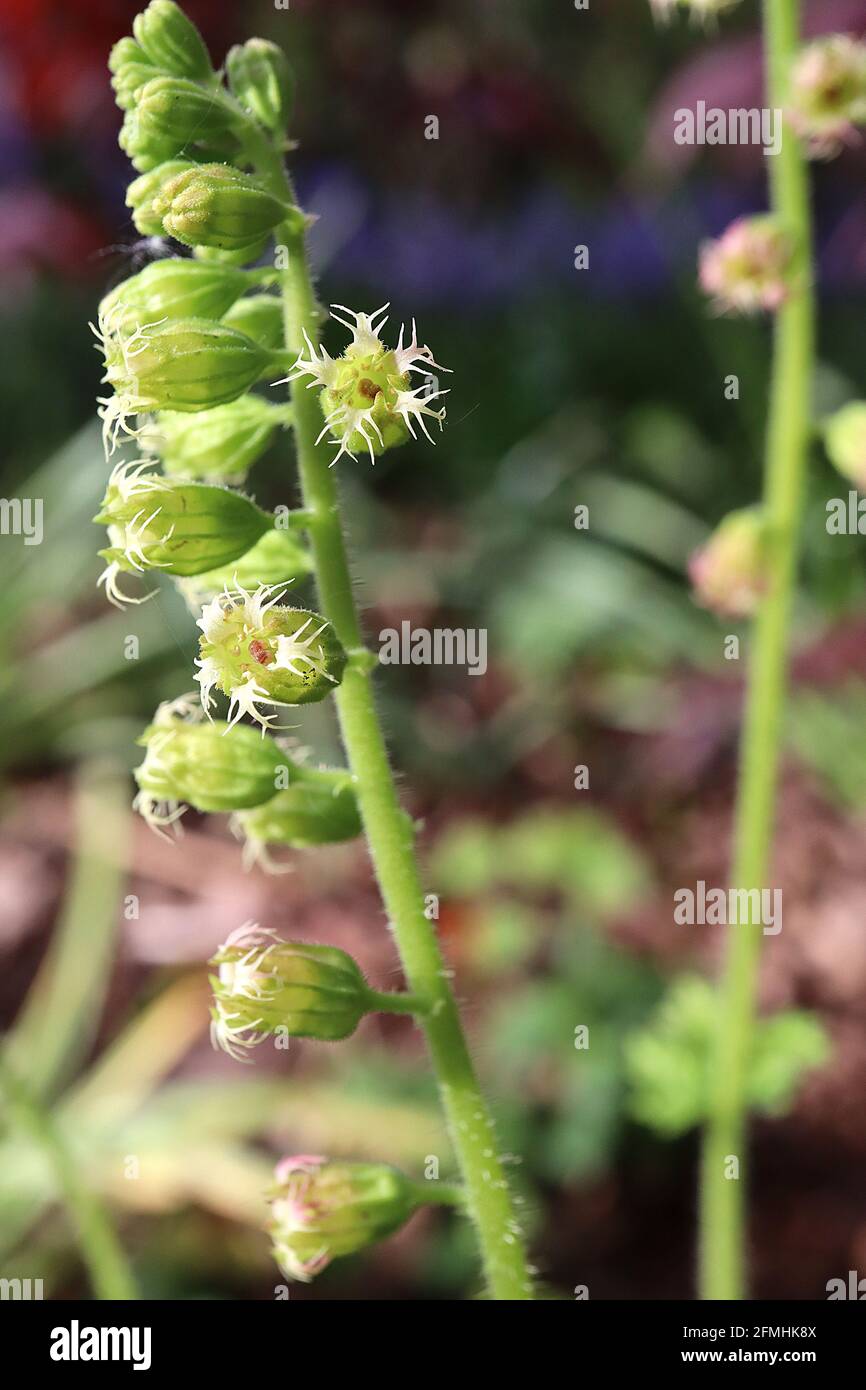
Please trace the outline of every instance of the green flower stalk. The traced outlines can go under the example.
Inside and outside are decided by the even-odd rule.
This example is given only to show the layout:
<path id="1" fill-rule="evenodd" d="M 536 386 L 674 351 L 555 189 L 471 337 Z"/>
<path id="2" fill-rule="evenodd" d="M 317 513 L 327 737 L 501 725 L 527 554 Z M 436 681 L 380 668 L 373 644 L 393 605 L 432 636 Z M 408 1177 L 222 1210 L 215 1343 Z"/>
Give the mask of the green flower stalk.
<path id="1" fill-rule="evenodd" d="M 238 492 L 201 483 L 170 480 L 150 471 L 148 461 L 120 465 L 113 470 L 100 511 L 93 521 L 108 527 L 110 546 L 99 552 L 108 564 L 99 581 L 105 588 L 107 597 L 117 606 L 143 599 L 131 599 L 117 587 L 120 572 L 142 573 L 155 568 L 179 576 L 195 575 L 236 560 L 255 545 L 273 525 L 274 518 Z"/>
<path id="2" fill-rule="evenodd" d="M 133 806 L 152 828 L 163 835 L 169 827 L 176 827 L 188 807 L 211 813 L 234 812 L 267 802 L 285 777 L 290 761 L 278 743 L 243 724 L 233 727 L 218 721 L 203 722 L 203 713 L 194 694 L 163 703 L 137 742 L 146 749 L 145 757 L 134 773 L 139 790 Z"/>
<path id="3" fill-rule="evenodd" d="M 284 1159 L 275 1171 L 277 1185 L 271 1197 L 271 1220 L 269 1226 L 275 1260 L 287 1278 L 308 1283 L 337 1257 L 353 1254 L 393 1234 L 411 1217 L 418 1200 L 401 1173 L 382 1164 L 330 1163 L 322 1157 L 299 1155 Z"/>
<path id="4" fill-rule="evenodd" d="M 777 310 L 767 436 L 763 508 L 768 540 L 765 589 L 756 613 L 740 757 L 731 882 L 745 892 L 766 887 L 770 870 L 792 607 L 805 488 L 814 356 L 814 305 L 811 221 L 804 150 L 787 125 L 779 154 L 769 161 L 771 210 L 788 240 L 793 257 L 786 291 Z M 746 1296 L 745 1217 L 748 1075 L 753 1042 L 762 927 L 753 916 L 730 929 L 720 993 L 720 1012 L 714 1047 L 709 1114 L 702 1155 L 700 1291 L 705 1299 L 735 1300 Z M 767 77 L 765 103 L 772 108 L 790 110 L 791 81 L 800 41 L 800 0 L 763 0 Z M 730 1156 L 739 1159 L 739 1178 L 730 1177 Z"/>
<path id="5" fill-rule="evenodd" d="M 202 632 L 196 679 L 200 684 L 202 705 L 207 712 L 213 703 L 211 691 L 216 687 L 230 698 L 230 724 L 247 714 L 264 728 L 273 724 L 277 716 L 263 714 L 258 706 L 300 705 L 324 699 L 342 679 L 347 657 L 330 623 L 315 612 L 278 606 L 283 591 L 279 586 L 272 588 L 261 587 L 254 594 L 240 589 L 222 594 L 203 608 L 198 624 Z"/>
<path id="6" fill-rule="evenodd" d="M 272 403 L 259 396 L 250 394 L 211 409 L 188 414 L 160 411 L 139 433 L 139 443 L 144 452 L 158 454 L 166 473 L 213 482 L 242 484 L 249 470 L 270 446 L 278 429 L 290 427 L 293 409 L 289 405 Z"/>
<path id="7" fill-rule="evenodd" d="M 362 829 L 355 787 L 351 774 L 341 769 L 315 769 L 293 763 L 290 773 L 290 783 L 270 800 L 247 811 L 240 811 L 232 817 L 231 825 L 234 833 L 244 840 L 244 867 L 260 866 L 270 873 L 284 871 L 292 866 L 278 864 L 271 856 L 270 849 L 278 847 L 305 849 L 323 844 L 347 841 L 361 835 Z"/>
<path id="8" fill-rule="evenodd" d="M 404 346 L 404 330 L 401 326 L 397 347 L 391 350 L 378 337 L 387 321 L 387 304 L 370 315 L 332 305 L 332 316 L 352 333 L 352 340 L 341 357 L 333 360 L 323 347 L 317 350 L 305 334 L 308 356 L 299 355 L 288 382 L 309 378 L 308 386 L 321 388 L 320 402 L 325 422 L 316 442 L 328 435 L 339 447 L 332 464 L 345 454 L 356 461 L 357 452 L 367 450 L 372 463 L 385 449 L 405 443 L 418 425 L 432 444 L 424 417 L 431 417 L 442 427 L 446 410 L 432 408 L 431 401 L 448 393 L 425 385 L 412 387 L 410 373 L 419 373 L 429 378 L 433 371 L 449 371 L 436 363 L 429 348 L 418 343 L 414 320 L 411 341 Z"/>
<path id="9" fill-rule="evenodd" d="M 280 223 L 290 219 L 303 219 L 299 211 L 273 196 L 254 178 L 229 165 L 209 164 L 186 169 L 164 183 L 152 204 L 154 214 L 161 218 L 164 231 L 184 244 L 230 251 L 243 251 L 251 246 L 261 245 L 265 237 Z"/>
<path id="10" fill-rule="evenodd" d="M 418 1002 L 408 995 L 380 993 L 369 988 L 356 962 L 342 949 L 285 940 L 249 921 L 231 935 L 210 961 L 218 972 L 210 977 L 213 994 L 211 1036 L 213 1044 L 240 1062 L 249 1061 L 248 1052 L 273 1035 L 310 1038 L 322 1041 L 340 1041 L 352 1035 L 365 1014 L 376 1011 L 407 1013 L 417 1010 Z"/>
<path id="11" fill-rule="evenodd" d="M 230 90 L 238 102 L 264 127 L 273 134 L 279 136 L 285 134 L 291 113 L 294 91 L 294 82 L 290 66 L 281 48 L 270 42 L 257 37 L 230 49 L 226 59 L 226 69 Z"/>
<path id="12" fill-rule="evenodd" d="M 453 1188 L 416 1183 L 385 1163 L 329 1163 L 327 1159 L 312 1154 L 295 1154 L 278 1162 L 274 1175 L 277 1183 L 270 1195 L 271 1217 L 268 1227 L 273 1244 L 274 1258 L 286 1277 L 308 1283 L 342 1255 L 354 1255 L 393 1234 L 426 1202 L 460 1203 L 461 1197 Z"/>

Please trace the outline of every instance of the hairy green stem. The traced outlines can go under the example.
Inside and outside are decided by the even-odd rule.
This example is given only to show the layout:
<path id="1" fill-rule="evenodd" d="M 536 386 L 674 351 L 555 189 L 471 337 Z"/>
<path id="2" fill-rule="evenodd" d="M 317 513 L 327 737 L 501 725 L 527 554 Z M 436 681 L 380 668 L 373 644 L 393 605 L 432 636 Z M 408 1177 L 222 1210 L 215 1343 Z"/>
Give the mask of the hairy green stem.
<path id="1" fill-rule="evenodd" d="M 791 603 L 796 570 L 809 431 L 814 332 L 811 231 L 807 173 L 802 149 L 793 131 L 786 125 L 780 154 L 770 160 L 771 206 L 796 246 L 795 287 L 777 316 L 767 432 L 764 495 L 769 561 L 768 587 L 756 617 L 742 738 L 731 880 L 738 889 L 763 889 L 770 871 L 782 720 L 786 684 Z M 746 1296 L 745 1226 L 746 1146 L 746 1085 L 753 1030 L 762 933 L 761 924 L 752 917 L 729 930 L 710 1105 L 702 1157 L 700 1290 L 705 1299 L 736 1300 Z M 786 109 L 790 66 L 799 44 L 800 0 L 764 0 L 767 105 Z"/>
<path id="2" fill-rule="evenodd" d="M 416 995 L 405 992 L 381 992 L 368 989 L 367 996 L 371 1011 L 387 1012 L 397 1014 L 409 1014 L 424 1013 L 427 1007 L 425 1001 Z"/>
<path id="3" fill-rule="evenodd" d="M 465 1207 L 476 1227 L 489 1294 L 500 1301 L 532 1299 L 533 1284 L 513 1200 L 498 1151 L 495 1131 L 474 1070 L 445 964 L 433 928 L 424 913 L 424 896 L 415 854 L 415 830 L 411 817 L 401 808 L 374 702 L 370 673 L 364 661 L 350 664 L 335 695 L 342 736 L 355 782 L 361 815 L 375 871 L 408 984 L 423 1006 L 421 1018 L 465 1188 Z M 355 605 L 328 446 L 315 443 L 324 423 L 316 392 L 300 387 L 292 392 L 296 453 L 321 606 L 345 649 L 360 650 L 364 641 Z M 305 351 L 304 331 L 315 346 L 319 338 L 319 314 L 307 261 L 304 233 L 287 224 L 277 232 L 288 253 L 283 289 L 286 348 L 297 355 Z M 253 135 L 248 143 L 250 157 L 278 194 L 294 203 L 294 192 L 281 159 L 267 143 Z"/>

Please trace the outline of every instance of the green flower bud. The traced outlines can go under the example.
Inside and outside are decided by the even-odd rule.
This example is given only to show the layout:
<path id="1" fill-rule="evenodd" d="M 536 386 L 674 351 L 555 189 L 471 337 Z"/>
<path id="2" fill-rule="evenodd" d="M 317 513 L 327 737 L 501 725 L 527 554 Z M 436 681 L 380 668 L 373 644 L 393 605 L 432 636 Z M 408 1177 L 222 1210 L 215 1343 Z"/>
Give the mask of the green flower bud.
<path id="1" fill-rule="evenodd" d="M 249 811 L 240 812 L 233 818 L 232 829 L 245 840 L 245 859 L 248 866 L 256 863 L 273 872 L 278 869 L 267 853 L 272 846 L 286 846 L 297 849 L 350 840 L 361 834 L 362 829 L 352 774 L 340 769 L 318 769 L 292 764 L 289 770 L 289 785 L 280 791 L 269 801 Z"/>
<path id="2" fill-rule="evenodd" d="M 142 174 L 128 186 L 126 197 L 126 205 L 131 208 L 134 225 L 143 236 L 161 235 L 163 231 L 162 219 L 155 213 L 153 204 L 163 184 L 178 174 L 195 166 L 187 159 L 169 160 Z"/>
<path id="3" fill-rule="evenodd" d="M 688 567 L 696 601 L 720 615 L 730 617 L 749 617 L 754 613 L 767 587 L 767 543 L 765 522 L 760 508 L 746 508 L 729 513 L 719 524 L 706 543 L 691 556 Z"/>
<path id="4" fill-rule="evenodd" d="M 114 44 L 109 54 L 108 67 L 112 75 L 116 75 L 122 68 L 130 63 L 134 63 L 153 67 L 153 64 L 139 44 L 131 36 L 124 36 Z"/>
<path id="5" fill-rule="evenodd" d="M 387 318 L 379 319 L 388 307 L 384 306 L 371 315 L 343 309 L 350 321 L 333 312 L 343 306 L 332 306 L 332 316 L 352 332 L 352 340 L 342 357 L 333 360 L 323 347 L 318 352 L 305 334 L 309 357 L 298 356 L 288 380 L 311 377 L 311 385 L 322 387 L 320 399 L 326 423 L 319 438 L 328 434 L 339 446 L 334 463 L 345 453 L 355 460 L 357 451 L 367 449 L 372 462 L 387 448 L 403 443 L 411 434 L 414 439 L 416 423 L 432 444 L 424 417 L 433 417 L 441 426 L 446 411 L 433 409 L 430 402 L 446 393 L 424 385 L 412 388 L 410 372 L 429 377 L 433 370 L 446 371 L 434 362 L 430 348 L 418 344 L 414 322 L 411 342 L 404 347 L 402 327 L 396 349 L 388 349 L 379 337 Z"/>
<path id="6" fill-rule="evenodd" d="M 347 657 L 330 624 L 314 612 L 277 606 L 282 591 L 264 587 L 252 594 L 240 589 L 221 595 L 204 607 L 198 625 L 202 631 L 196 679 L 200 684 L 203 707 L 207 710 L 213 702 L 210 694 L 215 686 L 230 698 L 230 722 L 246 713 L 267 728 L 277 717 L 262 715 L 258 705 L 298 705 L 321 700 L 341 680 Z"/>
<path id="7" fill-rule="evenodd" d="M 229 937 L 210 962 L 219 972 L 210 978 L 214 996 L 211 1034 L 213 1043 L 238 1060 L 247 1060 L 243 1053 L 277 1032 L 326 1041 L 342 1040 L 353 1033 L 364 1014 L 377 1006 L 355 961 L 341 949 L 283 940 L 249 922 Z"/>
<path id="8" fill-rule="evenodd" d="M 194 575 L 232 562 L 252 547 L 273 524 L 274 519 L 238 492 L 195 482 L 174 481 L 147 471 L 148 463 L 124 464 L 113 470 L 96 523 L 108 526 L 110 546 L 99 553 L 108 562 L 99 582 L 105 586 L 107 598 L 119 606 L 129 600 L 116 584 L 120 572 L 142 573 L 155 567 L 180 576 Z"/>
<path id="9" fill-rule="evenodd" d="M 244 333 L 262 346 L 271 350 L 283 347 L 284 337 L 283 306 L 279 296 L 263 293 L 248 295 L 236 301 L 221 317 L 224 323 Z"/>
<path id="10" fill-rule="evenodd" d="M 179 77 L 202 80 L 210 79 L 214 75 L 207 49 L 197 28 L 172 0 L 152 0 L 148 7 L 133 20 L 133 31 L 135 38 L 152 63 Z"/>
<path id="11" fill-rule="evenodd" d="M 151 61 L 140 46 L 132 38 L 124 37 L 115 44 L 110 54 L 108 66 L 113 75 L 111 84 L 115 92 L 117 103 L 124 110 L 130 109 L 134 104 L 137 93 L 146 82 L 159 75 L 165 75 Z"/>
<path id="12" fill-rule="evenodd" d="M 191 144 L 210 145 L 226 150 L 228 157 L 238 146 L 232 131 L 238 119 L 217 93 L 183 77 L 155 77 L 138 92 L 133 120 L 129 124 L 129 133 L 121 143 L 130 157 L 144 158 L 158 162 L 176 157 Z"/>
<path id="13" fill-rule="evenodd" d="M 110 323 L 116 331 L 130 333 L 143 326 L 167 319 L 198 317 L 219 319 L 250 285 L 249 272 L 224 266 L 210 265 L 183 258 L 168 258 L 154 262 L 110 291 L 100 303 L 99 316 L 102 323 Z"/>
<path id="14" fill-rule="evenodd" d="M 833 414 L 824 424 L 824 441 L 827 454 L 831 462 L 840 473 L 862 491 L 866 492 L 866 402 L 855 401 L 849 403 Z"/>
<path id="15" fill-rule="evenodd" d="M 234 401 L 193 415 L 162 411 L 140 433 L 141 448 L 160 456 L 167 473 L 217 482 L 241 483 L 251 467 L 270 445 L 276 429 L 292 422 L 292 407 L 287 404 L 273 404 L 259 396 L 247 394 Z"/>
<path id="16" fill-rule="evenodd" d="M 194 413 L 238 398 L 258 380 L 286 361 L 286 353 L 268 352 L 241 333 L 218 322 L 197 318 L 173 319 L 141 326 L 133 333 L 125 332 L 110 315 L 95 331 L 102 347 L 106 369 L 103 379 L 114 389 L 115 397 L 100 400 L 106 446 L 113 448 L 120 428 L 132 433 L 127 424 L 129 415 L 165 410 Z"/>
<path id="17" fill-rule="evenodd" d="M 209 164 L 187 170 L 167 182 L 154 202 L 154 210 L 161 215 L 166 232 L 187 245 L 203 246 L 232 251 L 242 250 L 266 236 L 292 212 L 297 220 L 303 215 L 265 190 L 255 178 L 225 164 Z"/>
<path id="18" fill-rule="evenodd" d="M 271 1218 L 267 1228 L 272 1240 L 275 1260 L 286 1276 L 307 1283 L 335 1258 L 353 1254 L 396 1232 L 425 1200 L 421 1187 L 392 1167 L 377 1163 L 329 1162 L 321 1157 L 302 1155 L 283 1159 L 274 1170 L 277 1184 L 270 1196 Z"/>
<path id="19" fill-rule="evenodd" d="M 229 87 L 236 99 L 266 128 L 276 134 L 285 134 L 293 102 L 294 84 L 292 72 L 284 53 L 277 45 L 260 38 L 254 38 L 229 50 L 226 60 Z"/>
<path id="20" fill-rule="evenodd" d="M 204 605 L 227 589 L 240 588 L 253 592 L 264 586 L 285 588 L 312 572 L 313 566 L 310 554 L 295 533 L 274 528 L 265 533 L 255 545 L 237 560 L 230 564 L 177 582 L 191 612 L 197 616 Z"/>
<path id="21" fill-rule="evenodd" d="M 272 797 L 288 761 L 277 742 L 242 724 L 233 728 L 216 721 L 202 723 L 203 714 L 192 695 L 159 706 L 153 722 L 137 740 L 146 750 L 145 759 L 134 773 L 139 790 L 133 806 L 158 833 L 177 822 L 189 805 L 202 812 L 220 813 L 253 806 Z"/>
<path id="22" fill-rule="evenodd" d="M 128 156 L 134 167 L 142 173 L 150 171 L 176 155 L 180 146 L 170 137 L 159 138 L 142 133 L 139 125 L 137 113 L 133 108 L 126 112 L 118 139 L 119 146 Z"/>

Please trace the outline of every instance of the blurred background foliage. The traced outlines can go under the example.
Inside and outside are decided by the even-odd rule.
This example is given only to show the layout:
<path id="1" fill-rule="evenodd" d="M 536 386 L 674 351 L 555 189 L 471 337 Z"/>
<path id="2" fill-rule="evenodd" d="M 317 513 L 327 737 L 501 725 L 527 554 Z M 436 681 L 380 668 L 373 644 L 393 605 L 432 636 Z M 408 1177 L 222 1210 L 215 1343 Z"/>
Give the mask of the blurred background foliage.
<path id="1" fill-rule="evenodd" d="M 590 8 L 487 0 L 296 0 L 290 5 L 189 3 L 214 56 L 253 33 L 281 42 L 298 71 L 295 165 L 325 299 L 369 309 L 390 298 L 395 320 L 413 317 L 453 376 L 446 435 L 340 472 L 369 639 L 398 624 L 487 627 L 490 666 L 483 678 L 452 668 L 387 667 L 379 695 L 406 798 L 422 824 L 427 877 L 474 1041 L 546 1280 L 562 1292 L 587 1283 L 593 1299 L 690 1296 L 696 1145 L 718 928 L 674 926 L 671 895 L 678 885 L 725 882 L 743 663 L 723 659 L 725 629 L 690 600 L 686 560 L 720 516 L 757 495 L 769 353 L 767 325 L 710 318 L 693 285 L 697 243 L 763 203 L 766 168 L 760 150 L 675 147 L 671 112 L 682 104 L 761 105 L 757 6 L 748 0 L 714 33 L 679 24 L 654 30 L 645 0 L 612 0 Z M 351 950 L 379 988 L 397 984 L 392 948 L 361 845 L 302 854 L 283 879 L 243 873 L 223 818 L 189 819 L 182 851 L 157 842 L 127 811 L 135 738 L 159 701 L 190 688 L 194 624 L 168 584 L 151 604 L 118 615 L 97 595 L 94 514 L 107 475 L 93 414 L 100 368 L 87 325 L 100 294 L 154 254 L 131 227 L 105 57 L 139 6 L 122 0 L 0 0 L 0 316 L 4 494 L 44 499 L 44 543 L 0 536 L 2 689 L 1 1004 L 12 1062 L 113 1214 L 144 1292 L 156 1298 L 270 1298 L 277 1278 L 258 1225 L 273 1156 L 291 1150 L 386 1158 L 420 1173 L 430 1157 L 451 1164 L 415 1031 L 406 1019 L 370 1018 L 342 1048 L 296 1045 L 243 1072 L 208 1047 L 204 960 L 245 919 Z M 862 538 L 826 535 L 823 506 L 842 489 L 816 443 L 795 629 L 796 654 L 775 881 L 784 890 L 785 928 L 767 949 L 761 996 L 772 1041 L 756 1069 L 756 1103 L 785 1117 L 755 1120 L 754 1269 L 758 1296 L 822 1298 L 826 1279 L 866 1263 L 865 1118 L 858 1101 L 866 1081 L 866 626 Z M 815 419 L 865 390 L 862 325 L 866 271 L 866 146 L 814 170 L 823 318 Z M 50 1293 L 88 1290 L 49 1156 L 6 1107 L 0 1144 L 0 1274 L 45 1278 Z M 466 1231 L 433 1212 L 363 1260 L 337 1266 L 292 1298 L 437 1298 L 473 1293 L 476 1277 Z M 297 501 L 284 443 L 257 467 L 253 485 L 262 504 Z M 810 32 L 866 30 L 863 0 L 807 2 Z M 340 757 L 331 710 L 312 706 L 292 730 L 324 762 Z M 439 116 L 439 139 L 423 138 L 428 115 Z M 589 270 L 574 268 L 578 246 L 589 247 Z"/>

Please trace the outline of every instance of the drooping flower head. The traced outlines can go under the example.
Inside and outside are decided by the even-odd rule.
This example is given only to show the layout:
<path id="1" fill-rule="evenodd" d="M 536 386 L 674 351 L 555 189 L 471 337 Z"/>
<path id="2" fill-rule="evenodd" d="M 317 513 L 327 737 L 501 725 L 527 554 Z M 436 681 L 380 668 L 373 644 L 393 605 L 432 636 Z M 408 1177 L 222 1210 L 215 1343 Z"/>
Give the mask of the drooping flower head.
<path id="1" fill-rule="evenodd" d="M 274 861 L 270 853 L 273 846 L 300 849 L 323 844 L 342 842 L 358 836 L 362 830 L 353 777 L 343 769 L 316 768 L 293 762 L 290 773 L 290 783 L 267 802 L 248 811 L 241 811 L 232 817 L 231 825 L 234 833 L 244 840 L 244 858 L 247 868 L 256 863 L 269 872 L 279 872 L 290 868 Z"/>
<path id="2" fill-rule="evenodd" d="M 115 304 L 94 329 L 105 360 L 104 380 L 114 389 L 114 397 L 99 399 L 106 453 L 114 451 L 120 431 L 135 437 L 137 431 L 129 425 L 130 416 L 162 410 L 194 413 L 234 400 L 286 358 L 284 353 L 269 351 L 240 332 L 224 324 L 201 318 L 164 319 L 130 328 L 119 305 Z"/>
<path id="3" fill-rule="evenodd" d="M 790 293 L 793 255 L 790 239 L 772 215 L 737 218 L 718 239 L 703 243 L 699 257 L 699 283 L 704 292 L 711 296 L 715 307 L 722 312 L 753 313 L 761 310 L 770 311 L 778 309 Z"/>
<path id="4" fill-rule="evenodd" d="M 274 519 L 237 491 L 191 481 L 168 479 L 152 471 L 149 461 L 119 464 L 113 471 L 95 523 L 107 526 L 110 545 L 99 553 L 108 562 L 99 580 L 111 602 L 117 606 L 145 601 L 126 594 L 118 585 L 121 572 L 140 573 L 157 568 L 178 576 L 194 575 L 239 559 L 272 528 Z"/>
<path id="5" fill-rule="evenodd" d="M 287 774 L 291 761 L 278 743 L 243 724 L 229 730 L 224 723 L 203 722 L 204 713 L 195 693 L 160 705 L 151 724 L 137 740 L 146 751 L 143 763 L 133 772 L 139 789 L 133 807 L 157 833 L 177 826 L 188 805 L 204 813 L 235 812 L 269 801 Z"/>
<path id="6" fill-rule="evenodd" d="M 308 1283 L 335 1258 L 350 1255 L 389 1236 L 402 1225 L 424 1200 L 418 1186 L 394 1168 L 378 1163 L 329 1162 L 321 1156 L 298 1155 L 285 1158 L 275 1168 L 276 1185 L 270 1197 L 271 1217 L 268 1228 L 273 1243 L 274 1257 L 287 1277 Z"/>
<path id="7" fill-rule="evenodd" d="M 212 1043 L 237 1060 L 248 1061 L 248 1051 L 276 1033 L 333 1042 L 351 1036 L 363 1016 L 375 1006 L 356 961 L 339 948 L 287 941 L 249 921 L 229 936 L 210 961 L 218 972 L 210 978 L 214 997 L 211 1030 Z"/>
<path id="8" fill-rule="evenodd" d="M 732 512 L 723 519 L 704 546 L 694 553 L 689 564 L 689 573 L 696 601 L 720 615 L 737 618 L 752 616 L 765 590 L 767 582 L 765 528 L 759 508 L 749 508 Z"/>
<path id="9" fill-rule="evenodd" d="M 265 728 L 275 723 L 276 715 L 263 715 L 259 706 L 296 705 L 322 700 L 341 680 L 347 657 L 329 622 L 312 611 L 278 606 L 285 588 L 262 586 L 252 594 L 240 588 L 226 591 L 204 607 L 198 624 L 202 632 L 197 674 L 203 707 L 208 711 L 213 703 L 211 691 L 216 687 L 230 698 L 229 721 L 231 725 L 247 713 Z"/>
<path id="10" fill-rule="evenodd" d="M 843 34 L 833 34 L 806 45 L 795 62 L 791 76 L 789 117 L 794 128 L 806 141 L 810 154 L 817 158 L 830 158 L 857 138 L 856 125 L 866 122 L 866 44 Z"/>
<path id="11" fill-rule="evenodd" d="M 409 436 L 416 438 L 416 424 L 432 444 L 425 416 L 434 419 L 441 427 L 445 417 L 445 408 L 434 409 L 431 402 L 447 393 L 431 386 L 430 378 L 433 372 L 449 370 L 437 365 L 429 348 L 418 343 L 414 319 L 411 340 L 404 345 L 405 328 L 401 327 L 397 347 L 390 350 L 379 337 L 387 320 L 387 303 L 371 315 L 332 305 L 332 317 L 351 332 L 353 339 L 340 358 L 332 358 L 324 347 L 317 350 L 305 333 L 308 357 L 299 356 L 287 381 L 310 377 L 308 388 L 319 388 L 325 423 L 318 439 L 328 437 L 339 446 L 332 464 L 345 454 L 355 460 L 359 451 L 366 451 L 372 461 L 386 449 L 404 443 Z M 429 379 L 420 385 L 412 385 L 412 373 Z"/>

